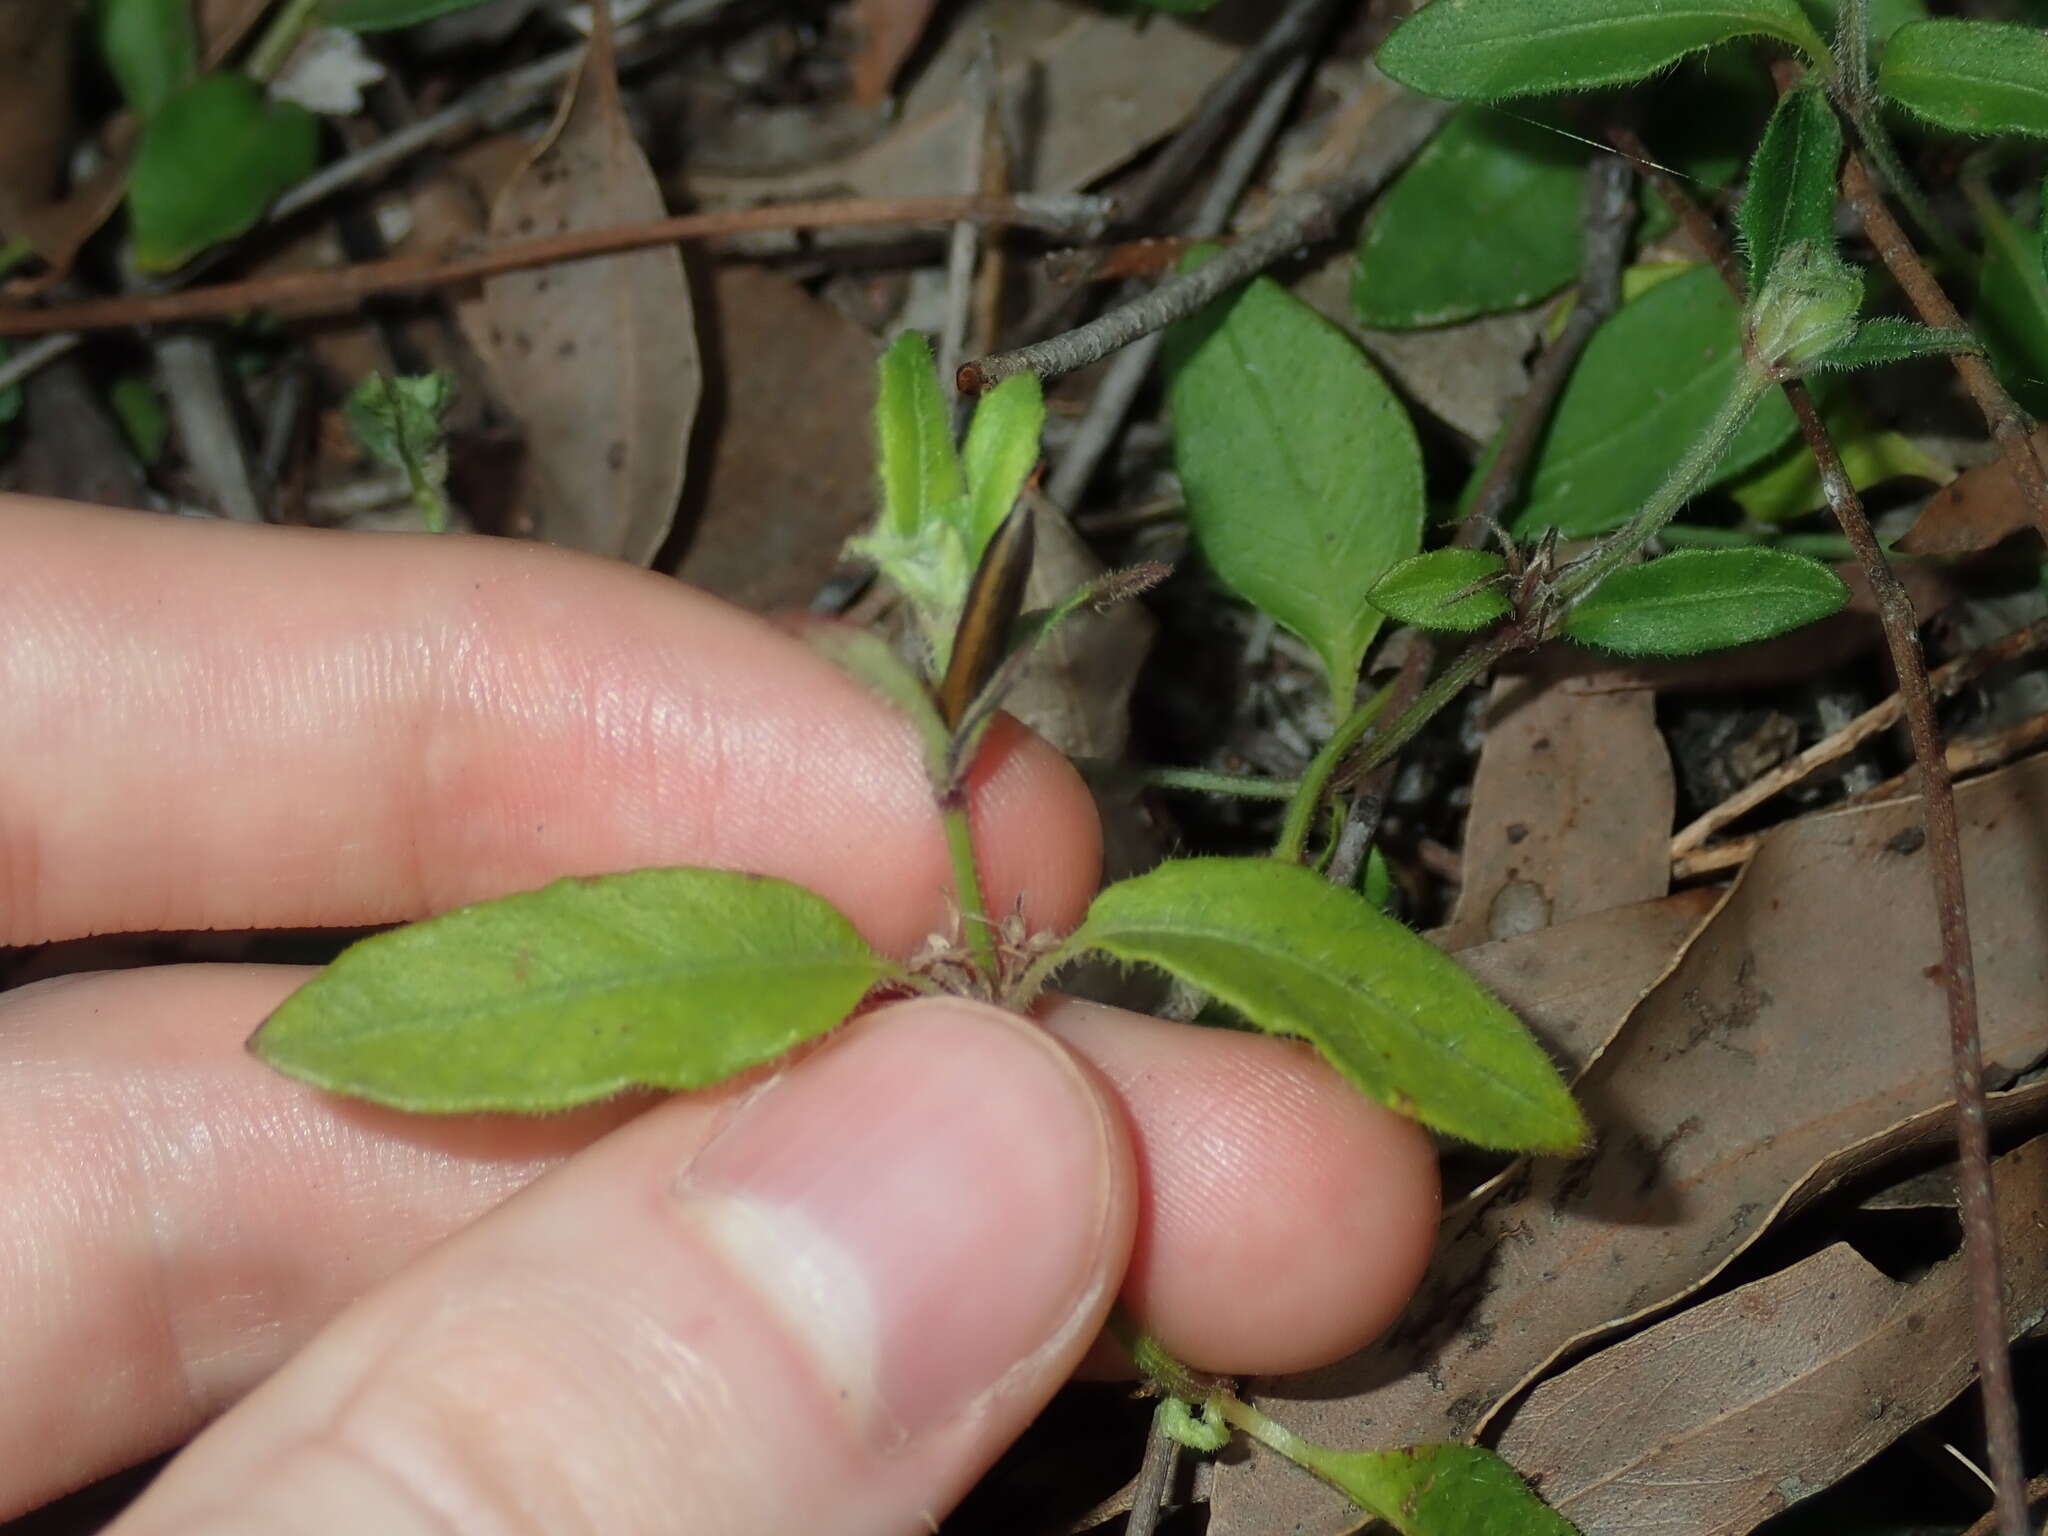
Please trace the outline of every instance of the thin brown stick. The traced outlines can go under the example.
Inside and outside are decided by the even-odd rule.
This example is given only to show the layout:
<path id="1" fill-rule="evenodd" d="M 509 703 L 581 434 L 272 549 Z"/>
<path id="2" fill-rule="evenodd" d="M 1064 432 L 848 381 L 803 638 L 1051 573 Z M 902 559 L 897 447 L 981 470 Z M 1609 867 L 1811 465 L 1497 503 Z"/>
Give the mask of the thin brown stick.
<path id="1" fill-rule="evenodd" d="M 1460 547 L 1477 548 L 1500 522 L 1519 495 L 1536 448 L 1571 371 L 1599 326 L 1621 306 L 1622 278 L 1632 226 L 1634 175 L 1627 159 L 1597 156 L 1588 170 L 1583 205 L 1584 242 L 1581 275 L 1574 306 L 1560 334 L 1543 351 L 1530 371 L 1528 386 L 1516 402 L 1498 448 L 1453 543 Z"/>
<path id="2" fill-rule="evenodd" d="M 1996 1536 L 2000 1528 L 2000 1511 L 1994 1510 L 1984 1515 L 1964 1532 L 1962 1536 Z M 2043 1474 L 2028 1482 L 2026 1490 L 2026 1499 L 2029 1506 L 2038 1506 L 2048 1501 L 2048 1474 Z"/>
<path id="3" fill-rule="evenodd" d="M 1674 861 L 1704 846 L 1720 830 L 1778 794 L 1854 750 L 1873 737 L 1897 724 L 1904 714 L 1903 695 L 1895 693 L 1790 760 L 1752 782 L 1681 829 L 1672 839 L 1671 852 Z M 1950 697 L 1992 668 L 2031 653 L 2048 644 L 2048 620 L 2041 620 L 2008 633 L 1964 657 L 1951 661 L 1930 675 L 1929 684 L 1936 698 Z"/>
<path id="4" fill-rule="evenodd" d="M 1030 372 L 1048 380 L 1087 366 L 1190 315 L 1299 250 L 1330 239 L 1345 218 L 1384 184 L 1388 165 L 1399 166 L 1443 120 L 1448 104 L 1417 99 L 1374 150 L 1373 163 L 1336 180 L 1297 191 L 1275 202 L 1266 221 L 1195 271 L 1181 274 L 1081 327 L 1012 351 L 992 354 L 962 365 L 957 381 L 962 393 L 980 393 L 1017 374 Z"/>
<path id="5" fill-rule="evenodd" d="M 968 218 L 986 224 L 1033 226 L 1061 232 L 1101 220 L 1106 210 L 1101 200 L 1086 197 L 1020 198 L 992 201 L 977 197 L 933 196 L 835 200 L 676 216 L 513 243 L 450 259 L 400 258 L 229 283 L 173 293 L 129 295 L 48 307 L 0 309 L 0 336 L 100 330 L 219 318 L 258 308 L 299 315 L 344 311 L 371 296 L 454 285 L 510 272 L 611 255 L 655 246 L 752 232 L 918 224 L 948 225 Z"/>
<path id="6" fill-rule="evenodd" d="M 1875 600 L 1899 688 L 1919 774 L 1942 952 L 1940 975 L 1946 997 L 1955 1098 L 1962 1216 L 1972 1289 L 1972 1325 L 1983 1390 L 1989 1456 L 2005 1528 L 2015 1536 L 2025 1533 L 2024 1475 L 2004 1310 L 2000 1240 L 1992 1187 L 1973 956 L 1970 944 L 1958 821 L 1953 790 L 1911 601 L 1884 557 L 1858 495 L 1807 387 L 1789 380 L 1784 391 L 1816 463 L 1827 503 L 1848 539 Z M 1741 298 L 1744 288 L 1732 251 L 1711 218 L 1670 176 L 1651 169 L 1653 183 Z M 1856 180 L 1865 201 L 1879 203 L 1859 162 L 1851 154 L 1844 180 Z M 1879 208 L 1902 249 L 1906 237 Z M 1927 323 L 1960 324 L 1952 318 L 1944 322 L 1922 310 Z M 1892 241 L 1872 230 L 1881 247 Z"/>
<path id="7" fill-rule="evenodd" d="M 1843 191 L 1856 210 L 1877 253 L 1926 325 L 1958 331 L 1967 327 L 1960 313 L 1920 258 L 1908 235 L 1891 213 L 1860 156 L 1850 152 L 1843 175 Z M 2035 526 L 2048 538 L 2048 472 L 2033 436 L 2033 423 L 2000 383 L 1985 358 L 1973 353 L 1955 353 L 1950 360 L 1964 386 L 1977 405 L 2018 486 Z"/>

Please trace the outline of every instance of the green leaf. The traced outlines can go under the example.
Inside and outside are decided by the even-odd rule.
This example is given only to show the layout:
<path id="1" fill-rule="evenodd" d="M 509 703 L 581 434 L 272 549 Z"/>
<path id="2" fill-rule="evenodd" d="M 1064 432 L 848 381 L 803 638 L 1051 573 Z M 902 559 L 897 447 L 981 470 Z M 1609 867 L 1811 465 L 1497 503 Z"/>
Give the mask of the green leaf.
<path id="1" fill-rule="evenodd" d="M 169 435 L 168 413 L 149 380 L 139 374 L 126 374 L 116 380 L 109 391 L 109 403 L 132 450 L 144 466 L 153 465 L 161 455 Z"/>
<path id="2" fill-rule="evenodd" d="M 1360 245 L 1353 294 L 1357 316 L 1368 328 L 1401 329 L 1438 325 L 1527 306 L 1563 288 L 1577 277 L 1582 257 L 1581 186 L 1588 149 L 1547 127 L 1478 106 L 1456 112 L 1382 199 Z"/>
<path id="3" fill-rule="evenodd" d="M 658 869 L 554 883 L 542 890 L 477 905 L 361 940 L 285 1002 L 255 1034 L 251 1049 L 271 1066 L 323 1089 L 407 1110 L 438 1113 L 555 1111 L 638 1087 L 681 1090 L 715 1084 L 835 1027 L 872 986 L 896 974 L 824 899 L 786 882 L 710 869 Z"/>
<path id="4" fill-rule="evenodd" d="M 1844 144 L 1839 121 L 1821 89 L 1807 83 L 1781 97 L 1751 164 L 1748 190 L 1737 217 L 1744 248 L 1750 289 L 1758 290 L 1788 249 L 1802 240 L 1833 248 L 1838 169 Z"/>
<path id="5" fill-rule="evenodd" d="M 1900 28 L 1886 46 L 1880 60 L 1878 87 L 1882 94 L 1911 113 L 1939 127 L 1966 134 L 2018 134 L 2048 138 L 2048 32 L 2022 25 L 1946 18 L 1912 23 Z"/>
<path id="6" fill-rule="evenodd" d="M 978 560 L 985 546 L 1015 505 L 1039 459 L 1045 412 L 1042 388 L 1036 375 L 1025 373 L 1011 377 L 980 398 L 969 428 L 962 454 L 969 500 L 967 531 L 972 559 Z"/>
<path id="7" fill-rule="evenodd" d="M 1853 486 L 1860 491 L 1897 479 L 1922 479 L 1938 486 L 1953 478 L 1953 468 L 1931 457 L 1912 440 L 1899 433 L 1880 429 L 1848 391 L 1827 391 L 1818 396 L 1826 423 Z M 1726 488 L 1750 520 L 1761 523 L 1780 523 L 1826 506 L 1826 499 L 1815 460 L 1803 441 L 1795 440 L 1771 459 Z M 1730 543 L 1753 543 L 1755 539 L 1739 530 L 1725 530 L 1737 536 Z M 1665 542 L 1674 543 L 1667 528 Z"/>
<path id="8" fill-rule="evenodd" d="M 14 384 L 0 390 L 0 425 L 7 425 L 19 417 L 24 405 L 24 396 L 20 384 Z M 11 349 L 5 341 L 0 341 L 0 363 L 5 363 L 11 355 Z"/>
<path id="9" fill-rule="evenodd" d="M 1567 537 L 1586 537 L 1620 526 L 1652 495 L 1670 468 L 1705 431 L 1733 389 L 1743 363 L 1737 305 L 1715 272 L 1704 264 L 1687 270 L 1629 303 L 1597 331 L 1563 393 L 1532 470 L 1528 500 L 1513 524 L 1518 536 L 1531 537 L 1553 528 Z M 1796 422 L 1782 396 L 1775 391 L 1760 404 L 1737 436 L 1715 477 L 1728 478 L 1767 458 L 1796 432 Z"/>
<path id="10" fill-rule="evenodd" d="M 1394 567 L 1371 591 L 1371 601 L 1394 620 L 1427 630 L 1469 632 L 1507 616 L 1513 608 L 1500 584 L 1480 586 L 1504 572 L 1502 556 L 1481 550 L 1445 549 L 1416 556 Z"/>
<path id="11" fill-rule="evenodd" d="M 197 39 L 186 0 L 101 0 L 95 17 L 100 50 L 129 107 L 141 118 L 148 119 L 199 72 Z"/>
<path id="12" fill-rule="evenodd" d="M 1563 625 L 1563 634 L 1576 641 L 1630 656 L 1684 656 L 1766 640 L 1836 613 L 1848 600 L 1848 588 L 1826 567 L 1806 557 L 1768 548 L 1740 550 L 1687 550 L 1615 572 L 1572 610 Z"/>
<path id="13" fill-rule="evenodd" d="M 883 507 L 881 527 L 900 534 L 914 535 L 943 508 L 966 494 L 946 401 L 940 389 L 930 343 L 918 332 L 904 332 L 882 356 L 875 419 Z"/>
<path id="14" fill-rule="evenodd" d="M 1383 621 L 1365 595 L 1387 570 L 1420 547 L 1426 508 L 1419 445 L 1401 403 L 1351 341 L 1275 282 L 1262 278 L 1168 332 L 1167 359 L 1176 458 L 1196 539 L 1211 568 L 1227 585 L 1306 641 L 1321 657 L 1334 694 L 1348 706 L 1365 650 Z"/>
<path id="15" fill-rule="evenodd" d="M 1266 1032 L 1304 1037 L 1364 1094 L 1436 1129 L 1484 1146 L 1560 1152 L 1578 1148 L 1586 1134 L 1583 1118 L 1547 1057 L 1509 1011 L 1477 985 L 1455 962 L 1351 892 L 1337 889 L 1303 867 L 1268 859 L 1203 858 L 1172 862 L 1103 890 L 1067 947 L 1153 965 L 1208 992 Z"/>
<path id="16" fill-rule="evenodd" d="M 143 129 L 127 192 L 136 264 L 148 272 L 174 269 L 206 249 L 252 228 L 275 197 L 310 173 L 317 159 L 318 129 L 314 116 L 295 104 L 267 101 L 256 83 L 236 72 L 205 75 L 172 95 Z"/>
<path id="17" fill-rule="evenodd" d="M 436 371 L 425 375 L 389 377 L 373 372 L 352 391 L 345 404 L 346 420 L 368 453 L 381 464 L 404 471 L 415 502 L 425 517 L 430 531 L 444 531 L 448 519 L 444 488 L 449 468 L 442 419 L 453 393 L 451 379 Z"/>
<path id="18" fill-rule="evenodd" d="M 406 27 L 477 6 L 486 0 L 335 0 L 324 9 L 321 20 L 327 25 L 358 32 L 372 32 Z"/>
<path id="19" fill-rule="evenodd" d="M 1395 29 L 1379 51 L 1378 64 L 1390 77 L 1424 94 L 1468 100 L 1486 100 L 1612 85 L 1646 78 L 1691 53 L 1739 37 L 1763 35 L 1781 40 L 1818 61 L 1827 58 L 1826 45 L 1794 0 L 1548 0 L 1434 0 Z"/>
<path id="20" fill-rule="evenodd" d="M 1452 1443 L 1386 1451 L 1348 1452 L 1301 1444 L 1299 1460 L 1403 1536 L 1577 1536 L 1576 1527 L 1542 1502 L 1506 1461 L 1483 1447 Z"/>
<path id="21" fill-rule="evenodd" d="M 1980 331 L 2002 380 L 2024 406 L 2037 414 L 2048 408 L 2048 263 L 2048 246 L 2039 229 L 2015 220 L 1996 197 L 1973 177 L 1965 176 L 1962 183 L 1984 235 L 1985 249 L 1978 273 L 1976 309 L 1972 321 Z"/>
<path id="22" fill-rule="evenodd" d="M 1898 317 L 1878 317 L 1860 322 L 1847 340 L 1830 348 L 1808 366 L 1821 370 L 1847 371 L 1985 350 L 1983 343 L 1969 331 L 1938 330 Z"/>

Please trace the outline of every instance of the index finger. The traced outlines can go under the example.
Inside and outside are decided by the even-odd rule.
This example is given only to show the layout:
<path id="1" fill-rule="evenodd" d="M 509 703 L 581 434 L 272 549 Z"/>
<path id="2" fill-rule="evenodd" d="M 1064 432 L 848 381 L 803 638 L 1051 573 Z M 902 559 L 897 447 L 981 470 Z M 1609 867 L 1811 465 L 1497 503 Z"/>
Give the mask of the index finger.
<path id="1" fill-rule="evenodd" d="M 948 862 L 941 828 L 908 726 L 880 702 L 775 627 L 657 575 L 515 541 L 250 528 L 0 496 L 0 722 L 18 748 L 0 759 L 0 943 L 22 944 L 111 931 L 374 924 L 403 920 L 573 875 L 675 863 L 725 867 L 794 879 L 833 901 L 880 947 L 901 952 L 947 921 Z M 1100 850 L 1092 805 L 1072 768 L 1026 731 L 992 733 L 971 798 L 989 898 L 999 912 L 1020 901 L 1040 924 L 1071 923 L 1093 889 Z"/>

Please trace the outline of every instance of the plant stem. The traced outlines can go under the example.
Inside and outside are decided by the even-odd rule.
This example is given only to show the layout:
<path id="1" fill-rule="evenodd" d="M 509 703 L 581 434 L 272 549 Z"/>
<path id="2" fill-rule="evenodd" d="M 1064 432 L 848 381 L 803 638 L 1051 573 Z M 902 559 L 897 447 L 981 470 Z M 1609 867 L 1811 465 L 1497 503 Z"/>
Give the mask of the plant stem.
<path id="1" fill-rule="evenodd" d="M 1152 788 L 1221 795 L 1256 800 L 1288 800 L 1298 793 L 1301 782 L 1183 768 L 1154 768 L 1143 771 L 1142 782 Z"/>
<path id="2" fill-rule="evenodd" d="M 1308 837 L 1330 781 L 1345 757 L 1380 716 L 1392 698 L 1391 689 L 1383 688 L 1351 713 L 1317 753 L 1296 788 L 1273 856 L 1289 862 L 1300 862 L 1304 855 Z"/>
<path id="3" fill-rule="evenodd" d="M 992 995 L 1000 982 L 994 935 L 983 892 L 964 786 L 943 796 L 940 803 L 964 937 Z"/>
<path id="4" fill-rule="evenodd" d="M 1808 390 L 1794 380 L 1783 386 L 1817 465 L 1826 499 L 1856 553 L 1875 599 L 1909 726 L 1915 764 L 1919 768 L 1943 959 L 1939 973 L 1946 997 L 1957 1121 L 1961 1204 L 1971 1290 L 1972 1320 L 1999 1523 L 2006 1536 L 2025 1536 L 2028 1531 L 2016 1403 L 2004 1315 L 1999 1238 L 1990 1167 L 1975 987 L 1953 787 L 1919 640 L 1917 615 L 1872 534 L 1866 513 Z M 1854 152 L 1845 161 L 1844 190 L 1859 209 L 1883 259 L 1929 325 L 1959 330 L 1963 324 L 1884 205 Z M 2048 488 L 2017 408 L 1976 357 L 1958 353 L 1953 360 L 1976 397 L 2044 528 L 2048 528 Z M 1705 210 L 1670 177 L 1653 172 L 1653 182 L 1740 298 L 1743 280 L 1728 243 Z M 1966 361 L 1983 375 L 1975 383 Z"/>
<path id="5" fill-rule="evenodd" d="M 1376 735 L 1351 769 L 1354 777 L 1363 777 L 1388 761 L 1425 727 L 1429 721 L 1480 675 L 1515 650 L 1532 642 L 1521 624 L 1507 623 L 1460 653 L 1390 726 Z"/>
<path id="6" fill-rule="evenodd" d="M 1733 440 L 1774 383 L 1760 366 L 1747 361 L 1715 417 L 1631 521 L 1566 570 L 1558 586 L 1557 599 L 1567 606 L 1585 597 L 1614 572 L 1630 561 L 1678 512 L 1720 464 Z"/>
<path id="7" fill-rule="evenodd" d="M 244 72 L 259 83 L 267 83 L 283 65 L 302 35 L 314 20 L 322 0 L 284 0 L 272 20 L 251 47 L 244 64 Z"/>

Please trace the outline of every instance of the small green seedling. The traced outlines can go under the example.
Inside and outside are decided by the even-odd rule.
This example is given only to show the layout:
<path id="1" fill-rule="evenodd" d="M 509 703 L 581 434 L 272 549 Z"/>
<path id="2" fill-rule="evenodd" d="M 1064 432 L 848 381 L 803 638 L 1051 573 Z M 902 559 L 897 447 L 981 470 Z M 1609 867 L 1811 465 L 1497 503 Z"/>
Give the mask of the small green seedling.
<path id="1" fill-rule="evenodd" d="M 391 377 L 374 372 L 359 383 L 345 402 L 345 415 L 352 431 L 374 461 L 404 473 L 412 499 L 430 532 L 445 532 L 450 518 L 445 486 L 449 467 L 442 420 L 453 395 L 452 384 L 445 374 Z"/>

